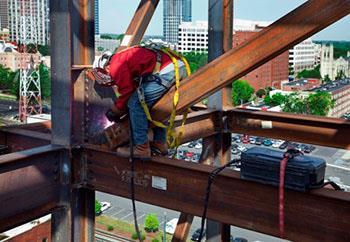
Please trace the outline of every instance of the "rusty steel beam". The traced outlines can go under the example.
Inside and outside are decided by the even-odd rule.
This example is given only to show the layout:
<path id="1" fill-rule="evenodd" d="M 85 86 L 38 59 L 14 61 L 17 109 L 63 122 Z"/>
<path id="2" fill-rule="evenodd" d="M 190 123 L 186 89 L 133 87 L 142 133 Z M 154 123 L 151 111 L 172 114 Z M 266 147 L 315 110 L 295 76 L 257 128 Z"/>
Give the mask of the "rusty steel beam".
<path id="1" fill-rule="evenodd" d="M 135 189 L 136 199 L 143 202 L 198 216 L 202 216 L 203 202 L 208 176 L 215 167 L 177 160 L 155 157 L 150 162 L 136 162 L 136 185 Z M 213 220 L 272 235 L 278 237 L 278 189 L 275 187 L 243 180 L 239 178 L 239 173 L 232 170 L 226 170 L 218 175 L 212 187 L 212 194 L 208 208 L 208 218 Z M 285 219 L 287 239 L 297 241 L 350 241 L 350 193 L 325 189 L 319 189 L 304 193 L 289 190 L 285 191 Z M 90 146 L 86 148 L 87 168 L 90 175 L 88 181 L 88 188 L 124 197 L 130 198 L 129 183 L 132 176 L 128 159 L 118 157 L 114 152 L 100 150 Z"/>
<path id="2" fill-rule="evenodd" d="M 59 192 L 59 175 L 58 171 L 59 157 L 62 148 L 55 146 L 50 145 L 20 152 L 0 156 L 0 233 L 14 227 L 30 221 L 53 211 L 58 206 Z"/>
<path id="3" fill-rule="evenodd" d="M 120 46 L 117 51 L 119 52 L 120 51 L 128 47 L 139 44 L 141 41 L 154 13 L 159 2 L 159 0 L 141 0 L 141 1 L 131 21 L 127 30 Z"/>
<path id="4" fill-rule="evenodd" d="M 246 74 L 282 53 L 294 45 L 318 32 L 350 13 L 350 0 L 310 0 L 258 33 L 251 39 L 239 47 L 229 51 L 223 55 L 199 70 L 195 73 L 181 82 L 179 103 L 177 109 L 179 113 L 183 112 L 191 105 L 214 93 L 228 84 L 233 80 L 236 80 Z M 172 107 L 172 101 L 174 94 L 174 87 L 153 107 L 152 117 L 157 120 L 165 120 L 170 114 Z"/>
<path id="5" fill-rule="evenodd" d="M 326 118 L 321 117 L 295 114 L 286 113 L 264 112 L 240 109 L 236 109 L 231 111 L 227 112 L 227 124 L 229 132 L 238 133 L 244 133 L 248 134 L 301 142 L 345 149 L 350 149 L 350 143 L 349 139 L 350 135 L 350 122 L 342 119 Z"/>
<path id="6" fill-rule="evenodd" d="M 192 224 L 194 216 L 189 214 L 181 213 L 175 230 L 174 234 L 172 238 L 172 242 L 186 242 L 190 231 L 190 228 Z"/>
<path id="7" fill-rule="evenodd" d="M 51 142 L 51 136 L 49 133 L 45 133 L 23 129 L 12 128 L 10 129 L 6 129 L 0 130 L 0 143 L 9 147 L 9 151 L 11 152 L 15 152 L 33 148 L 50 144 Z"/>

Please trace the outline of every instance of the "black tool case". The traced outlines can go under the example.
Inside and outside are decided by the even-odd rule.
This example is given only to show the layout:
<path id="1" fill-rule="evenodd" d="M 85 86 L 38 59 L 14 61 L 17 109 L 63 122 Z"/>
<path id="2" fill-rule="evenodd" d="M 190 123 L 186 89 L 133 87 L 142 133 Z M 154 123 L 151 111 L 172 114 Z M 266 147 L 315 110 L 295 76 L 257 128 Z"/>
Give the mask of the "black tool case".
<path id="1" fill-rule="evenodd" d="M 279 184 L 280 163 L 283 158 L 284 152 L 261 147 L 254 147 L 249 149 L 241 154 L 241 178 L 243 179 L 255 181 L 266 184 L 278 186 Z M 326 160 L 316 157 L 303 155 L 299 155 L 287 162 L 285 177 L 285 187 L 291 189 L 301 191 L 306 191 L 312 188 L 321 186 L 324 182 L 326 164 Z"/>

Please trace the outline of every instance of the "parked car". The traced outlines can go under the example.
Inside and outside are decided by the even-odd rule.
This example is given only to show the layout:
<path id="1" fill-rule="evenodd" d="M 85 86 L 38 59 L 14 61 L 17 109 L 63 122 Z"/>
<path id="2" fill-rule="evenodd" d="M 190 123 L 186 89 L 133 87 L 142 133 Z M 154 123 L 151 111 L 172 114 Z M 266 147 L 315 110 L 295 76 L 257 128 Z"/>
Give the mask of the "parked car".
<path id="1" fill-rule="evenodd" d="M 103 212 L 110 208 L 111 207 L 111 203 L 109 202 L 100 202 L 101 206 L 101 212 Z"/>
<path id="2" fill-rule="evenodd" d="M 238 146 L 237 148 L 240 152 L 244 152 L 248 149 L 246 147 L 242 146 Z"/>
<path id="3" fill-rule="evenodd" d="M 274 148 L 279 148 L 280 146 L 284 141 L 282 140 L 274 140 L 272 146 Z"/>
<path id="4" fill-rule="evenodd" d="M 175 219 L 172 219 L 168 222 L 166 224 L 166 233 L 173 234 L 174 234 L 176 227 L 176 226 L 178 222 L 178 218 L 173 218 Z"/>
<path id="5" fill-rule="evenodd" d="M 191 143 L 187 146 L 190 148 L 194 148 L 196 144 L 195 142 L 189 142 Z"/>
<path id="6" fill-rule="evenodd" d="M 266 139 L 263 141 L 263 145 L 267 146 L 271 146 L 272 145 L 272 141 L 270 139 Z"/>
<path id="7" fill-rule="evenodd" d="M 243 137 L 242 141 L 244 144 L 248 144 L 250 142 L 249 137 L 249 135 L 245 135 L 247 134 L 243 135 Z"/>
<path id="8" fill-rule="evenodd" d="M 202 147 L 202 144 L 198 142 L 194 147 L 194 148 L 199 149 L 203 148 Z"/>
<path id="9" fill-rule="evenodd" d="M 256 137 L 251 137 L 250 136 L 249 141 L 251 144 L 255 144 L 256 142 Z"/>
<path id="10" fill-rule="evenodd" d="M 279 149 L 286 149 L 288 146 L 289 142 L 287 141 L 283 142 L 279 147 Z"/>
<path id="11" fill-rule="evenodd" d="M 263 140 L 261 137 L 257 137 L 256 140 L 255 145 L 261 145 Z"/>
<path id="12" fill-rule="evenodd" d="M 200 228 L 198 229 L 192 234 L 191 239 L 193 241 L 199 241 L 200 231 L 201 229 Z M 202 239 L 204 238 L 206 233 L 205 234 L 205 229 L 203 229 L 202 238 Z"/>

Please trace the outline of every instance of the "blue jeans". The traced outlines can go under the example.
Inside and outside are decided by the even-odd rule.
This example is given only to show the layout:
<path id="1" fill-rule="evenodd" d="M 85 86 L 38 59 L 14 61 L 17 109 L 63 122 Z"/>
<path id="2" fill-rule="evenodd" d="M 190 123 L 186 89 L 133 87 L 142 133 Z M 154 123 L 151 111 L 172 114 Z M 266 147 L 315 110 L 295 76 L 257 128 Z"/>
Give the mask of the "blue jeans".
<path id="1" fill-rule="evenodd" d="M 129 115 L 132 127 L 133 132 L 132 137 L 133 135 L 133 141 L 134 145 L 139 145 L 144 144 L 148 141 L 148 137 L 147 137 L 149 125 L 146 115 L 140 103 L 137 91 L 135 91 L 131 96 L 128 101 Z M 148 107 L 151 108 L 162 96 L 167 90 L 167 88 L 156 81 L 149 81 L 141 84 L 140 88 L 142 88 L 144 93 L 145 101 Z M 153 140 L 159 142 L 166 143 L 166 130 L 158 127 L 154 127 L 153 130 L 154 136 Z"/>

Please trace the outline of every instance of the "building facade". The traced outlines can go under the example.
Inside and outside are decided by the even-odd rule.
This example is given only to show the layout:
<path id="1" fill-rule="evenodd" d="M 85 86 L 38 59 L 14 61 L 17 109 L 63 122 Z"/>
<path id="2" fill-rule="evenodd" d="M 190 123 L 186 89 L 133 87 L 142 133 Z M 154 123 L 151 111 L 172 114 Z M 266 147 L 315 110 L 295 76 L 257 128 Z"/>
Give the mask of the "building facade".
<path id="1" fill-rule="evenodd" d="M 182 21 L 185 22 L 191 22 L 192 20 L 192 0 L 183 0 L 182 7 Z"/>
<path id="2" fill-rule="evenodd" d="M 1 53 L 0 54 L 0 65 L 2 65 L 12 70 L 13 71 L 15 71 L 19 69 L 28 69 L 28 66 L 30 62 L 31 56 L 33 59 L 35 64 L 37 65 L 41 63 L 41 55 L 37 53 L 37 54 L 22 53 L 14 52 L 3 52 Z"/>
<path id="3" fill-rule="evenodd" d="M 316 45 L 312 42 L 311 38 L 309 38 L 296 45 L 291 49 L 289 51 L 289 65 L 291 69 L 294 73 L 295 75 L 300 72 L 304 70 L 309 70 L 314 69 L 317 62 L 317 50 Z"/>
<path id="4" fill-rule="evenodd" d="M 9 25 L 8 18 L 8 0 L 0 0 L 0 30 L 7 29 L 9 28 L 8 23 Z"/>
<path id="5" fill-rule="evenodd" d="M 288 80 L 289 70 L 289 66 L 288 62 L 289 58 L 289 54 L 287 50 L 285 52 L 276 57 L 268 62 L 257 68 L 241 78 L 248 81 L 252 87 L 256 90 L 267 87 L 273 87 L 277 89 L 281 89 L 281 82 Z M 255 31 L 235 31 L 233 37 L 233 48 L 236 48 L 247 41 L 251 38 L 256 35 L 260 28 Z"/>
<path id="6" fill-rule="evenodd" d="M 328 77 L 333 81 L 341 70 L 344 73 L 346 77 L 350 77 L 350 53 L 348 53 L 347 57 L 341 57 L 337 59 L 334 59 L 334 49 L 333 45 L 322 45 L 321 50 L 321 65 L 320 69 L 321 77 L 324 78 L 328 75 Z"/>
<path id="7" fill-rule="evenodd" d="M 337 80 L 327 84 L 325 84 L 317 88 L 310 90 L 314 92 L 318 91 L 322 91 L 330 93 L 333 100 L 335 100 L 335 104 L 333 109 L 332 109 L 328 115 L 328 116 L 332 117 L 339 118 L 345 114 L 350 112 L 350 80 L 348 77 L 347 79 Z"/>
<path id="8" fill-rule="evenodd" d="M 191 8 L 191 0 L 164 0 L 163 5 L 163 32 L 164 40 L 172 44 L 177 44 L 178 40 L 179 26 L 182 21 L 187 21 L 192 19 Z"/>
<path id="9" fill-rule="evenodd" d="M 208 50 L 208 23 L 205 21 L 198 21 L 194 22 L 182 22 L 179 26 L 178 43 L 177 47 L 178 51 L 183 53 L 192 52 L 192 51 L 200 53 L 207 52 Z"/>
<path id="10" fill-rule="evenodd" d="M 281 89 L 284 91 L 292 91 L 296 92 L 308 90 L 319 87 L 322 83 L 321 84 L 321 80 L 317 79 L 301 79 L 294 81 L 285 83 L 282 87 Z"/>
<path id="11" fill-rule="evenodd" d="M 49 44 L 49 9 L 48 0 L 8 0 L 8 9 L 10 37 L 11 40 L 16 42 L 33 43 L 45 45 Z"/>
<path id="12" fill-rule="evenodd" d="M 94 8 L 94 19 L 95 31 L 95 35 L 100 35 L 99 22 L 99 0 L 95 0 L 94 5 L 95 5 Z"/>

